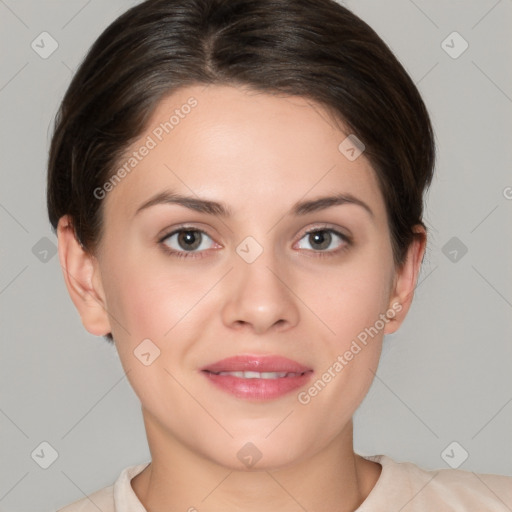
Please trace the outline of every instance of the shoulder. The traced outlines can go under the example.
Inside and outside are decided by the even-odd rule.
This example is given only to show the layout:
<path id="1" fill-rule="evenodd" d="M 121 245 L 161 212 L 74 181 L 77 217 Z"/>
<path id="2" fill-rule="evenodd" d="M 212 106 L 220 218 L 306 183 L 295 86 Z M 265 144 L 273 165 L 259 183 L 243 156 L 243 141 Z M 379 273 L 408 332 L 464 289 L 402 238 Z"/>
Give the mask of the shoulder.
<path id="1" fill-rule="evenodd" d="M 96 491 L 91 494 L 72 503 L 58 510 L 57 512 L 98 512 L 99 509 L 102 512 L 145 512 L 144 508 L 138 499 L 131 485 L 131 479 L 142 471 L 150 462 L 146 463 L 130 466 L 123 469 L 117 479 L 112 485 Z"/>
<path id="2" fill-rule="evenodd" d="M 363 505 L 374 501 L 380 503 L 384 500 L 391 501 L 398 506 L 402 512 L 425 512 L 435 510 L 453 510 L 499 512 L 510 512 L 512 508 L 512 476 L 477 473 L 456 469 L 444 469 L 428 470 L 420 467 L 410 462 L 398 462 L 384 455 L 365 457 L 382 465 L 381 477 Z M 361 512 L 367 510 L 362 506 Z"/>
<path id="3" fill-rule="evenodd" d="M 57 512 L 98 512 L 99 509 L 103 512 L 115 512 L 113 485 L 111 485 L 95 492 L 64 507 L 58 510 Z"/>

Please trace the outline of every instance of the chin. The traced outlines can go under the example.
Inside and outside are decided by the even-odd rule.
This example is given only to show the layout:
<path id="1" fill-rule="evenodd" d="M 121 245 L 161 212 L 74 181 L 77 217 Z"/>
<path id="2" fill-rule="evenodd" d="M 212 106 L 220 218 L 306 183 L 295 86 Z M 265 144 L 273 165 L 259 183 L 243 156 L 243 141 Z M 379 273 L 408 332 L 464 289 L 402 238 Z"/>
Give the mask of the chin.
<path id="1" fill-rule="evenodd" d="M 214 463 L 235 471 L 260 471 L 284 469 L 293 465 L 307 456 L 307 447 L 304 442 L 286 442 L 268 439 L 262 434 L 261 436 L 256 435 L 248 436 L 237 436 L 233 439 L 226 440 L 223 444 L 219 443 L 212 447 L 206 447 L 205 456 Z M 310 447 L 311 452 L 314 447 Z"/>

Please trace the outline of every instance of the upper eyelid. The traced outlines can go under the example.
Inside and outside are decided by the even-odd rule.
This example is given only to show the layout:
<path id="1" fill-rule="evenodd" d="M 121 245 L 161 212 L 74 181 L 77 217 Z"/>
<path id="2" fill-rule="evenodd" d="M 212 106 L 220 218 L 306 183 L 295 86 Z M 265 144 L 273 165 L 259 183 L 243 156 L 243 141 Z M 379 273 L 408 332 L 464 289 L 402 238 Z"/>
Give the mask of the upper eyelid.
<path id="1" fill-rule="evenodd" d="M 213 237 L 204 229 L 195 226 L 183 225 L 184 226 L 179 226 L 171 229 L 167 231 L 163 229 L 163 234 L 158 236 L 158 241 L 162 241 L 171 236 L 182 231 L 197 231 L 202 233 L 205 234 L 211 238 Z"/>
<path id="2" fill-rule="evenodd" d="M 335 227 L 328 225 L 319 225 L 321 226 L 316 226 L 311 228 L 305 229 L 307 230 L 302 233 L 302 237 L 303 236 L 312 232 L 319 231 L 331 231 L 336 233 L 345 238 L 350 239 L 352 238 L 350 234 L 346 233 L 343 232 L 343 229 L 336 227 Z"/>

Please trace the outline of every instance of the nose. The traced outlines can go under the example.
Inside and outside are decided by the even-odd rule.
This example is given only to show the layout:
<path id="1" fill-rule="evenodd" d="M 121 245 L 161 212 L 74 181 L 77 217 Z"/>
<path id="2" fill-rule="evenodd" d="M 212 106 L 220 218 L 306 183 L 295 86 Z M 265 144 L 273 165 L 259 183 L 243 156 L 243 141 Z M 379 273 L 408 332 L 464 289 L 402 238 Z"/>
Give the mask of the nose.
<path id="1" fill-rule="evenodd" d="M 228 282 L 225 289 L 225 298 L 222 310 L 222 317 L 224 324 L 230 328 L 240 330 L 252 330 L 254 334 L 262 334 L 270 330 L 281 331 L 289 329 L 298 324 L 299 318 L 298 299 L 293 292 L 293 279 L 289 270 L 285 269 L 285 262 L 270 250 L 266 250 L 253 262 L 249 263 L 235 254 L 235 264 L 233 269 L 226 278 Z"/>

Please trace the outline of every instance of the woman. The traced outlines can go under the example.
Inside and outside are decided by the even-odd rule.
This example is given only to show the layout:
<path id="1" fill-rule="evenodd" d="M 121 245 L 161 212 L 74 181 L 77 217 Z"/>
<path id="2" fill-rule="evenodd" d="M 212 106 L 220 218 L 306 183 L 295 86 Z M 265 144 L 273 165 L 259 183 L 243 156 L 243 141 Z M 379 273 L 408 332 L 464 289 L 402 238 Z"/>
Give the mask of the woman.
<path id="1" fill-rule="evenodd" d="M 364 458 L 353 451 L 352 416 L 367 393 L 377 369 L 384 335 L 398 330 L 408 312 L 426 246 L 426 229 L 422 219 L 424 192 L 432 180 L 434 161 L 433 133 L 425 106 L 414 84 L 382 40 L 364 22 L 332 0 L 148 0 L 122 14 L 96 41 L 71 83 L 57 117 L 50 152 L 48 182 L 48 213 L 59 240 L 59 255 L 67 287 L 87 331 L 114 342 L 129 381 L 140 399 L 152 462 L 126 468 L 114 484 L 61 510 L 68 511 L 252 510 L 365 511 L 392 510 L 506 510 L 512 506 L 512 478 L 450 470 L 428 472 L 410 463 L 398 463 L 383 454 Z"/>

